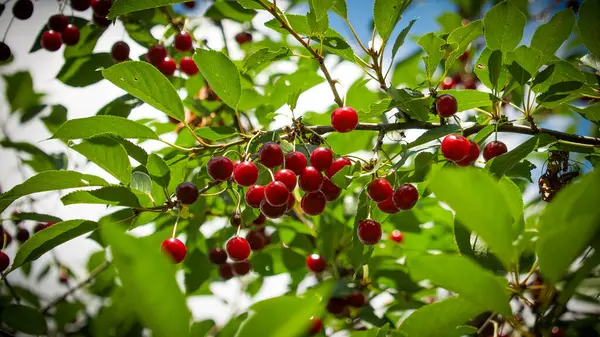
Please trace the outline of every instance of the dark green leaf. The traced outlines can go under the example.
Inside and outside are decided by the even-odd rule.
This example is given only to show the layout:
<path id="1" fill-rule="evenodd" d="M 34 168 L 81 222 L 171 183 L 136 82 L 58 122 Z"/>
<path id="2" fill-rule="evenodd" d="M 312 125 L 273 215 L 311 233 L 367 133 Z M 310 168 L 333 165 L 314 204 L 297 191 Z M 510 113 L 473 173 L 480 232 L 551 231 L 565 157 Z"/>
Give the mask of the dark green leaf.
<path id="1" fill-rule="evenodd" d="M 117 206 L 138 207 L 140 206 L 137 197 L 128 188 L 121 186 L 108 186 L 96 190 L 76 191 L 63 196 L 61 199 L 64 205 L 79 204 L 101 204 Z"/>
<path id="2" fill-rule="evenodd" d="M 245 71 L 251 70 L 262 66 L 266 63 L 270 63 L 287 57 L 293 54 L 290 49 L 286 47 L 282 47 L 278 50 L 274 51 L 268 48 L 263 48 L 258 50 L 252 54 L 244 61 L 244 65 L 243 67 Z"/>
<path id="3" fill-rule="evenodd" d="M 415 140 L 408 145 L 408 149 L 419 145 L 425 144 L 431 141 L 436 140 L 449 134 L 451 134 L 460 131 L 460 126 L 453 124 L 444 125 L 430 130 L 428 130 Z"/>
<path id="4" fill-rule="evenodd" d="M 153 153 L 149 156 L 148 161 L 146 167 L 151 178 L 156 182 L 163 188 L 168 188 L 170 180 L 170 168 L 162 158 L 157 155 Z"/>
<path id="5" fill-rule="evenodd" d="M 502 69 L 502 52 L 499 50 L 494 50 L 491 54 L 488 60 L 488 67 L 490 84 L 491 84 L 493 89 L 498 90 L 499 85 L 498 81 L 500 77 L 500 73 Z M 504 83 L 499 83 L 502 84 Z"/>
<path id="6" fill-rule="evenodd" d="M 51 114 L 49 116 L 41 118 L 47 129 L 52 133 L 56 132 L 61 125 L 67 120 L 67 109 L 62 105 L 53 105 L 51 110 Z"/>
<path id="7" fill-rule="evenodd" d="M 392 60 L 394 59 L 397 53 L 400 48 L 404 43 L 405 39 L 409 32 L 412 27 L 417 20 L 418 19 L 415 19 L 411 20 L 407 27 L 404 28 L 397 37 L 392 50 Z"/>
<path id="8" fill-rule="evenodd" d="M 109 115 L 127 118 L 133 109 L 138 107 L 144 103 L 142 101 L 128 94 L 126 94 L 115 99 L 104 106 L 95 114 L 100 115 Z"/>
<path id="9" fill-rule="evenodd" d="M 476 63 L 474 70 L 474 72 L 481 81 L 485 86 L 491 89 L 494 87 L 490 81 L 489 60 L 492 54 L 493 50 L 485 48 L 481 53 Z M 507 76 L 506 71 L 502 66 L 501 68 L 499 77 L 498 81 L 500 87 L 506 82 Z"/>
<path id="10" fill-rule="evenodd" d="M 110 10 L 108 18 L 114 20 L 117 16 L 129 13 L 140 11 L 147 9 L 162 7 L 174 4 L 186 2 L 188 0 L 154 0 L 150 1 L 146 0 L 115 0 Z"/>
<path id="11" fill-rule="evenodd" d="M 392 104 L 397 107 L 401 111 L 418 120 L 424 121 L 428 120 L 430 110 L 430 98 L 426 97 L 423 97 L 422 93 L 408 89 L 397 89 L 392 87 L 387 90 L 388 95 L 393 99 Z"/>
<path id="12" fill-rule="evenodd" d="M 218 20 L 228 19 L 236 21 L 242 23 L 251 21 L 254 17 L 256 13 L 254 10 L 249 10 L 245 8 L 233 0 L 228 0 L 226 1 L 218 1 L 214 2 L 212 6 L 205 12 L 204 16 L 213 20 L 220 21 Z"/>
<path id="13" fill-rule="evenodd" d="M 27 306 L 19 305 L 10 305 L 7 307 L 3 308 L 1 318 L 4 323 L 17 331 L 28 334 L 35 335 L 42 335 L 47 333 L 47 324 L 44 316 L 35 309 Z"/>
<path id="14" fill-rule="evenodd" d="M 491 50 L 499 50 L 505 53 L 514 50 L 522 39 L 525 26 L 527 22 L 527 18 L 519 9 L 509 2 L 504 1 L 496 5 L 485 14 L 484 19 L 484 35 L 487 43 L 487 47 Z"/>
<path id="15" fill-rule="evenodd" d="M 203 320 L 205 321 L 195 322 L 193 323 L 191 329 L 191 336 L 198 336 L 196 337 L 204 336 L 208 335 L 208 332 L 215 326 L 215 322 L 211 320 Z"/>
<path id="16" fill-rule="evenodd" d="M 103 79 L 102 74 L 98 69 L 110 67 L 114 62 L 109 53 L 99 53 L 95 54 L 75 57 L 67 59 L 57 75 L 56 78 L 65 84 L 72 87 L 85 87 L 101 81 Z"/>
<path id="17" fill-rule="evenodd" d="M 473 137 L 473 141 L 478 144 L 481 147 L 479 148 L 483 147 L 483 144 L 488 137 L 496 130 L 495 125 L 488 125 L 483 128 Z"/>
<path id="18" fill-rule="evenodd" d="M 22 220 L 31 220 L 41 222 L 60 222 L 63 220 L 59 218 L 54 216 L 44 214 L 25 212 L 20 212 L 18 213 L 14 213 L 11 218 L 14 218 Z"/>
<path id="19" fill-rule="evenodd" d="M 103 34 L 107 30 L 98 28 L 93 24 L 88 24 L 88 21 L 83 19 L 77 18 L 71 18 L 71 20 L 75 19 L 76 21 L 74 24 L 79 28 L 80 32 L 80 37 L 79 41 L 76 45 L 70 46 L 65 46 L 64 51 L 64 59 L 70 58 L 81 57 L 92 54 L 95 48 L 98 41 Z M 81 20 L 81 22 L 77 22 L 77 19 Z"/>
<path id="20" fill-rule="evenodd" d="M 568 105 L 569 108 L 577 112 L 583 117 L 591 121 L 596 122 L 600 122 L 600 104 L 596 104 L 590 105 L 584 108 L 577 107 L 573 105 Z"/>
<path id="21" fill-rule="evenodd" d="M 190 294 L 196 291 L 210 278 L 211 272 L 214 267 L 205 253 L 198 249 L 195 249 L 187 258 L 185 262 L 186 269 L 185 276 L 185 285 L 186 293 Z"/>
<path id="22" fill-rule="evenodd" d="M 207 127 L 199 128 L 194 131 L 196 134 L 202 138 L 213 141 L 221 140 L 230 138 L 236 135 L 237 131 L 235 128 L 227 126 L 218 126 L 216 127 Z"/>
<path id="23" fill-rule="evenodd" d="M 63 140 L 63 141 L 77 139 L 85 139 L 104 134 L 114 134 L 124 138 L 153 139 L 158 139 L 156 133 L 149 128 L 139 123 L 124 118 L 113 116 L 95 116 L 91 117 L 68 120 L 56 131 L 52 137 Z"/>
<path id="24" fill-rule="evenodd" d="M 591 53 L 600 58 L 600 35 L 596 32 L 600 31 L 600 22 L 596 14 L 600 12 L 600 0 L 586 0 L 581 6 L 579 10 L 579 18 L 578 23 L 579 33 L 584 44 Z"/>
<path id="25" fill-rule="evenodd" d="M 378 33 L 384 41 L 388 40 L 397 23 L 400 19 L 402 14 L 406 8 L 413 0 L 375 0 L 374 5 L 374 19 L 375 27 Z"/>
<path id="26" fill-rule="evenodd" d="M 226 55 L 221 52 L 213 51 L 209 50 L 197 49 L 194 56 L 194 60 L 203 76 L 211 87 L 224 103 L 235 109 L 240 100 L 241 92 L 241 82 L 239 70 L 236 66 Z"/>
<path id="27" fill-rule="evenodd" d="M 72 149 L 78 152 L 126 185 L 129 184 L 132 170 L 128 155 L 124 148 L 119 142 L 108 136 L 95 136 L 95 137 L 87 139 L 76 145 L 71 146 Z"/>
<path id="28" fill-rule="evenodd" d="M 8 139 L 4 139 L 0 141 L 0 145 L 4 148 L 8 148 L 16 150 L 30 155 L 30 159 L 26 160 L 29 165 L 37 172 L 57 169 L 57 168 L 52 157 L 34 145 L 27 142 L 13 142 Z"/>
<path id="29" fill-rule="evenodd" d="M 41 98 L 45 95 L 35 92 L 33 85 L 33 81 L 29 72 L 25 71 L 21 71 L 10 75 L 2 75 L 6 84 L 6 98 L 10 106 L 10 112 L 15 112 L 39 105 Z"/>
<path id="30" fill-rule="evenodd" d="M 445 68 L 450 69 L 454 63 L 460 56 L 464 54 L 471 42 L 483 34 L 483 22 L 480 20 L 476 20 L 464 26 L 461 25 L 452 31 L 448 36 L 446 42 L 451 46 L 452 50 L 446 61 Z"/>
<path id="31" fill-rule="evenodd" d="M 425 64 L 426 69 L 428 76 L 428 80 L 432 78 L 434 73 L 443 57 L 444 53 L 441 49 L 445 42 L 445 41 L 432 32 L 421 36 L 417 42 L 423 49 L 427 55 L 422 57 Z"/>
<path id="32" fill-rule="evenodd" d="M 568 8 L 556 13 L 549 22 L 539 26 L 536 30 L 531 41 L 531 48 L 539 51 L 545 60 L 550 59 L 558 50 L 563 43 L 565 41 L 569 38 L 575 24 L 575 16 L 572 9 Z"/>

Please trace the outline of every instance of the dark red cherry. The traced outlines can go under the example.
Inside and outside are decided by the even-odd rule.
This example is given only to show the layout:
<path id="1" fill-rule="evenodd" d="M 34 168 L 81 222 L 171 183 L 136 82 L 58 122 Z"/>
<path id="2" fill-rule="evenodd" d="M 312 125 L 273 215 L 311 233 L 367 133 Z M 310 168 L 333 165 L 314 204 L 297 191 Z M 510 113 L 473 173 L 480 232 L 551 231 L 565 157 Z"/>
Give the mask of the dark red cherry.
<path id="1" fill-rule="evenodd" d="M 57 222 L 50 222 L 46 223 L 39 223 L 35 226 L 33 231 L 34 233 L 34 234 L 40 231 L 50 227 L 56 223 Z"/>
<path id="2" fill-rule="evenodd" d="M 120 41 L 115 43 L 112 47 L 111 51 L 111 55 L 112 59 L 116 62 L 121 62 L 125 61 L 129 59 L 130 49 L 130 48 L 127 43 L 123 42 L 124 41 Z"/>
<path id="3" fill-rule="evenodd" d="M 327 178 L 325 178 L 321 187 L 320 190 L 325 196 L 327 201 L 335 201 L 340 195 L 342 191 L 341 189 Z"/>
<path id="4" fill-rule="evenodd" d="M 242 218 L 239 214 L 235 214 L 230 217 L 230 224 L 234 227 L 239 227 L 241 224 L 242 226 Z"/>
<path id="5" fill-rule="evenodd" d="M 246 32 L 240 32 L 242 33 L 238 33 L 235 37 L 236 42 L 241 45 L 248 43 L 252 41 L 252 36 L 250 33 Z"/>
<path id="6" fill-rule="evenodd" d="M 327 200 L 325 194 L 319 190 L 315 192 L 308 193 L 303 196 L 301 203 L 301 207 L 304 212 L 309 215 L 315 216 L 320 214 L 324 211 L 326 204 Z"/>
<path id="7" fill-rule="evenodd" d="M 563 337 L 564 335 L 564 330 L 558 327 L 553 327 L 551 330 L 551 337 Z"/>
<path id="8" fill-rule="evenodd" d="M 250 255 L 251 249 L 249 244 L 247 240 L 241 237 L 237 236 L 232 238 L 227 242 L 226 246 L 226 250 L 229 257 L 230 258 L 235 261 L 242 261 L 247 259 Z"/>
<path id="9" fill-rule="evenodd" d="M 90 0 L 71 0 L 70 3 L 73 10 L 79 11 L 83 11 L 87 10 L 90 6 Z"/>
<path id="10" fill-rule="evenodd" d="M 92 14 L 92 19 L 95 25 L 99 28 L 105 28 L 109 27 L 112 22 L 112 21 L 108 19 L 104 16 L 100 16 L 96 14 Z"/>
<path id="11" fill-rule="evenodd" d="M 320 171 L 315 168 L 311 166 L 307 166 L 302 172 L 299 177 L 298 184 L 301 189 L 306 192 L 311 192 L 318 191 L 321 187 L 324 180 L 323 176 Z"/>
<path id="12" fill-rule="evenodd" d="M 355 109 L 351 107 L 341 107 L 334 110 L 330 118 L 332 126 L 336 131 L 342 133 L 346 133 L 351 131 L 355 129 L 358 124 L 358 115 Z"/>
<path id="13" fill-rule="evenodd" d="M 247 235 L 246 234 L 246 239 L 248 242 L 250 246 L 252 251 L 259 251 L 263 249 L 265 245 L 265 237 L 263 233 L 257 230 L 252 230 L 254 231 L 249 231 Z"/>
<path id="14" fill-rule="evenodd" d="M 2 272 L 6 270 L 9 267 L 10 263 L 10 259 L 7 254 L 1 251 L 0 252 L 0 272 Z"/>
<path id="15" fill-rule="evenodd" d="M 192 37 L 188 32 L 182 31 L 175 37 L 175 43 L 174 41 L 175 48 L 179 51 L 183 51 L 183 52 L 192 50 L 193 44 Z"/>
<path id="16" fill-rule="evenodd" d="M 41 44 L 43 48 L 49 51 L 55 51 L 59 50 L 62 45 L 62 42 L 60 33 L 52 31 L 47 31 L 42 34 Z"/>
<path id="17" fill-rule="evenodd" d="M 307 257 L 306 261 L 306 265 L 309 270 L 314 273 L 320 273 L 324 271 L 327 265 L 326 261 L 319 255 L 317 254 L 312 254 Z"/>
<path id="18" fill-rule="evenodd" d="M 287 186 L 283 182 L 279 181 L 274 181 L 270 183 L 265 187 L 265 199 L 270 205 L 275 206 L 283 206 L 287 204 L 288 198 L 290 193 Z"/>
<path id="19" fill-rule="evenodd" d="M 251 269 L 251 265 L 249 261 L 245 260 L 243 261 L 235 262 L 232 267 L 235 275 L 241 276 L 245 275 L 249 273 Z"/>
<path id="20" fill-rule="evenodd" d="M 377 244 L 380 240 L 382 236 L 382 232 L 381 225 L 377 222 L 373 220 L 369 219 L 359 221 L 358 231 L 358 235 L 359 239 L 363 244 L 368 245 L 373 245 Z"/>
<path id="21" fill-rule="evenodd" d="M 377 203 L 377 207 L 383 212 L 389 214 L 395 214 L 401 211 L 400 210 L 400 209 L 396 207 L 396 206 L 393 201 L 393 197 L 390 197 L 384 201 Z"/>
<path id="22" fill-rule="evenodd" d="M 2 42 L 0 42 L 0 62 L 3 62 L 9 60 L 12 55 L 11 49 L 10 48 L 6 43 Z"/>
<path id="23" fill-rule="evenodd" d="M 263 145 L 259 151 L 258 158 L 261 163 L 268 168 L 273 168 L 279 166 L 283 163 L 283 152 L 279 144 L 272 142 L 268 142 L 263 144 Z"/>
<path id="24" fill-rule="evenodd" d="M 265 188 L 261 185 L 252 185 L 254 186 L 250 186 L 246 192 L 245 196 L 245 200 L 247 205 L 253 208 L 260 208 L 261 201 L 262 202 L 265 198 Z"/>
<path id="25" fill-rule="evenodd" d="M 343 313 L 347 308 L 346 306 L 347 304 L 345 300 L 340 298 L 330 298 L 326 306 L 326 310 L 331 314 L 335 315 L 339 315 Z"/>
<path id="26" fill-rule="evenodd" d="M 287 212 L 291 211 L 294 207 L 296 203 L 296 201 L 295 197 L 293 193 L 290 193 L 288 200 L 286 204 L 286 212 Z"/>
<path id="27" fill-rule="evenodd" d="M 265 224 L 266 222 L 266 216 L 262 213 L 259 214 L 259 215 L 253 222 L 254 225 L 261 226 Z M 264 203 L 268 205 L 269 204 L 265 202 L 267 201 L 265 201 L 261 203 L 261 205 Z"/>
<path id="28" fill-rule="evenodd" d="M 236 183 L 242 186 L 250 186 L 256 183 L 259 173 L 257 166 L 253 162 L 245 161 L 235 166 L 233 174 Z"/>
<path id="29" fill-rule="evenodd" d="M 457 111 L 458 107 L 456 98 L 453 95 L 445 94 L 438 97 L 435 102 L 436 110 L 438 114 L 444 117 L 450 117 L 454 115 Z"/>
<path id="30" fill-rule="evenodd" d="M 175 72 L 177 66 L 176 63 L 171 57 L 167 56 L 168 57 L 165 57 L 163 61 L 157 66 L 160 71 L 166 76 L 172 76 Z"/>
<path id="31" fill-rule="evenodd" d="M 350 166 L 353 164 L 352 163 L 349 159 L 344 157 L 340 157 L 332 162 L 331 166 L 326 170 L 326 177 L 331 178 L 339 171 L 346 166 Z"/>
<path id="32" fill-rule="evenodd" d="M 285 157 L 285 168 L 293 171 L 296 175 L 300 175 L 300 174 L 307 165 L 307 160 L 304 154 L 300 152 L 295 151 L 288 153 Z"/>
<path id="33" fill-rule="evenodd" d="M 276 219 L 282 217 L 287 211 L 287 203 L 281 206 L 273 206 L 270 204 L 265 200 L 261 203 L 261 205 L 260 209 L 262 214 L 271 219 Z"/>
<path id="34" fill-rule="evenodd" d="M 110 0 L 94 0 L 92 3 L 92 7 L 94 14 L 101 17 L 107 17 L 112 6 L 112 1 Z"/>
<path id="35" fill-rule="evenodd" d="M 160 65 L 165 58 L 166 58 L 167 54 L 165 47 L 162 45 L 155 45 L 151 47 L 150 47 L 146 55 L 146 60 L 156 66 Z"/>
<path id="36" fill-rule="evenodd" d="M 391 233 L 390 238 L 391 240 L 396 242 L 397 243 L 402 243 L 404 239 L 404 236 L 402 232 L 398 230 L 395 230 Z"/>
<path id="37" fill-rule="evenodd" d="M 80 36 L 80 32 L 77 26 L 75 26 L 71 24 L 69 24 L 64 30 L 61 34 L 62 42 L 63 40 L 64 44 L 70 46 L 75 45 L 79 42 Z"/>
<path id="38" fill-rule="evenodd" d="M 184 6 L 190 9 L 192 9 L 196 7 L 196 2 L 194 1 L 188 1 L 183 3 Z"/>
<path id="39" fill-rule="evenodd" d="M 14 9 L 12 9 L 14 17 L 21 20 L 26 20 L 30 18 L 32 16 L 34 8 L 33 2 L 30 0 L 19 0 L 14 3 L 13 8 Z"/>
<path id="40" fill-rule="evenodd" d="M 199 191 L 195 184 L 188 182 L 183 182 L 177 186 L 176 191 L 176 195 L 178 200 L 187 205 L 193 204 L 197 200 L 199 195 Z"/>
<path id="41" fill-rule="evenodd" d="M 199 71 L 199 70 L 196 64 L 192 58 L 188 56 L 184 56 L 180 61 L 179 66 L 181 70 L 182 71 L 189 76 L 191 76 L 196 75 Z"/>
<path id="42" fill-rule="evenodd" d="M 470 147 L 468 155 L 463 159 L 459 161 L 456 162 L 457 165 L 462 166 L 468 166 L 472 164 L 478 159 L 480 152 L 480 150 L 478 144 L 472 141 L 470 143 Z"/>
<path id="43" fill-rule="evenodd" d="M 230 179 L 233 173 L 233 163 L 230 158 L 224 157 L 213 157 L 208 161 L 207 165 L 207 169 L 209 176 L 213 179 L 217 181 L 224 181 Z"/>
<path id="44" fill-rule="evenodd" d="M 470 147 L 470 143 L 465 137 L 458 135 L 451 134 L 447 136 L 442 140 L 441 147 L 442 153 L 447 160 L 454 161 L 460 161 L 464 159 L 469 153 Z"/>
<path id="45" fill-rule="evenodd" d="M 323 147 L 319 147 L 311 152 L 310 159 L 311 165 L 315 168 L 320 171 L 324 171 L 328 169 L 332 165 L 333 159 L 333 152 L 328 148 Z"/>
<path id="46" fill-rule="evenodd" d="M 373 180 L 368 184 L 367 191 L 368 195 L 373 201 L 378 202 L 382 202 L 386 200 L 391 197 L 393 193 L 393 189 L 390 183 L 384 178 L 378 178 Z"/>
<path id="47" fill-rule="evenodd" d="M 223 249 L 219 248 L 214 248 L 209 251 L 208 257 L 212 264 L 220 265 L 226 263 L 227 259 L 227 254 Z"/>
<path id="48" fill-rule="evenodd" d="M 409 210 L 417 203 L 419 195 L 417 189 L 413 185 L 409 184 L 401 184 L 394 192 L 393 197 L 393 201 L 396 207 L 402 210 Z"/>
<path id="49" fill-rule="evenodd" d="M 17 240 L 21 243 L 23 243 L 29 239 L 30 235 L 29 231 L 27 229 L 20 227 L 19 226 L 16 236 Z"/>
<path id="50" fill-rule="evenodd" d="M 48 25 L 49 29 L 58 32 L 62 32 L 69 25 L 69 21 L 68 17 L 62 14 L 55 14 L 49 18 Z"/>
<path id="51" fill-rule="evenodd" d="M 348 305 L 352 307 L 359 308 L 363 307 L 366 304 L 367 300 L 366 296 L 360 291 L 353 291 L 350 295 L 346 296 L 345 300 Z"/>
<path id="52" fill-rule="evenodd" d="M 446 90 L 453 89 L 454 88 L 456 84 L 454 79 L 451 77 L 445 77 L 441 84 L 441 88 L 442 90 Z"/>
<path id="53" fill-rule="evenodd" d="M 483 151 L 483 156 L 486 162 L 487 161 L 488 161 L 495 157 L 496 157 L 505 153 L 508 151 L 507 147 L 503 142 L 499 141 L 492 141 L 486 145 Z"/>
<path id="54" fill-rule="evenodd" d="M 221 278 L 221 279 L 226 280 L 232 279 L 234 275 L 232 265 L 228 263 L 224 263 L 219 266 L 219 274 Z"/>
<path id="55" fill-rule="evenodd" d="M 161 246 L 161 251 L 167 255 L 171 258 L 173 262 L 177 264 L 182 262 L 185 258 L 187 253 L 187 248 L 183 242 L 175 238 L 171 238 L 164 240 Z"/>
<path id="56" fill-rule="evenodd" d="M 288 189 L 290 192 L 294 190 L 296 186 L 297 182 L 297 178 L 295 173 L 292 170 L 288 169 L 281 169 L 274 174 L 274 180 L 282 182 Z"/>
<path id="57" fill-rule="evenodd" d="M 321 319 L 317 317 L 313 316 L 310 319 L 310 327 L 308 332 L 310 336 L 313 336 L 318 334 L 323 328 L 323 324 Z"/>

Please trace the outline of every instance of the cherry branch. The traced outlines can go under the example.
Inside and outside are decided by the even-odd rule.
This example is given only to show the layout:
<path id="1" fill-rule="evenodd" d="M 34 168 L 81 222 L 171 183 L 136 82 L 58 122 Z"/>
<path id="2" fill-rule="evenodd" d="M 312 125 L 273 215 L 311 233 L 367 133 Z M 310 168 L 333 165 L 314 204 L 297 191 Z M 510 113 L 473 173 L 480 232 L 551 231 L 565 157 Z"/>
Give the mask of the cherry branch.
<path id="1" fill-rule="evenodd" d="M 20 298 L 8 280 L 5 274 L 6 273 L 0 272 L 0 274 L 3 280 L 12 296 L 19 305 L 20 303 Z"/>

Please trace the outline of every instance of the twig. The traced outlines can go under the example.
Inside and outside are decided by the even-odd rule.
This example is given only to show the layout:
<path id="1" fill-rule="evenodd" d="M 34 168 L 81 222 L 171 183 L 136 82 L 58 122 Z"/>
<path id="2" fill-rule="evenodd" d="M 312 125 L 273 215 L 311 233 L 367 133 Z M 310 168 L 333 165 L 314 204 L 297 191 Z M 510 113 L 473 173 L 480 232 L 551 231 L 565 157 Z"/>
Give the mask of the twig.
<path id="1" fill-rule="evenodd" d="M 222 37 L 224 45 L 224 48 L 228 56 L 229 54 L 229 50 L 226 33 L 225 34 L 224 28 L 221 21 L 219 20 L 220 21 L 215 21 L 215 24 L 219 27 Z"/>
<path id="2" fill-rule="evenodd" d="M 19 305 L 20 303 L 20 298 L 8 280 L 6 276 L 3 272 L 0 272 L 0 276 L 1 275 L 3 280 L 12 296 Z"/>

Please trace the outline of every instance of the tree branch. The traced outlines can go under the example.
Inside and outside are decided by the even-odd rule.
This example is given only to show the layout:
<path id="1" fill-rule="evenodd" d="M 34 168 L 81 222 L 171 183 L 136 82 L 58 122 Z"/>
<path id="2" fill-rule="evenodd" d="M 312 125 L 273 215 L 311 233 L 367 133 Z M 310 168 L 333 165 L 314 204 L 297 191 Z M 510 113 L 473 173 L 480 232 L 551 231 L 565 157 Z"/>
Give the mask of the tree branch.
<path id="1" fill-rule="evenodd" d="M 0 272 L 0 274 L 8 289 L 12 296 L 19 305 L 20 303 L 20 298 L 8 280 L 4 272 Z"/>

